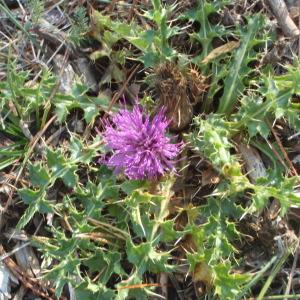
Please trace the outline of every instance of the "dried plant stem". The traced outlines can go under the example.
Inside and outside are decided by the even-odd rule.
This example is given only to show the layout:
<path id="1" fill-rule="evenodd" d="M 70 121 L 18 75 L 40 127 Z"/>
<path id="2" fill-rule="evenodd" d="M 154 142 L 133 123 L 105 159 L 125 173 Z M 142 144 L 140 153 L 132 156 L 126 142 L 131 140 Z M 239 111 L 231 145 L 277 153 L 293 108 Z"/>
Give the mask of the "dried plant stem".
<path id="1" fill-rule="evenodd" d="M 0 255 L 6 258 L 2 259 L 7 267 L 17 279 L 21 281 L 25 288 L 29 289 L 36 295 L 43 298 L 43 299 L 50 300 L 54 299 L 55 291 L 53 288 L 47 287 L 41 281 L 36 278 L 31 277 L 14 262 L 10 257 L 6 257 L 6 253 L 2 245 L 0 245 Z M 66 300 L 66 297 L 62 296 L 59 298 L 62 300 Z"/>
<path id="2" fill-rule="evenodd" d="M 295 37 L 300 35 L 300 32 L 298 28 L 293 21 L 290 16 L 286 5 L 284 1 L 285 0 L 269 0 L 267 1 L 281 28 L 286 36 L 291 37 Z"/>
<path id="3" fill-rule="evenodd" d="M 110 112 L 113 106 L 120 97 L 121 97 L 129 82 L 132 78 L 138 69 L 140 65 L 139 64 L 132 68 L 130 74 L 127 79 L 124 83 L 120 90 L 114 95 L 110 103 L 106 114 L 104 115 L 107 116 L 107 113 Z"/>
<path id="4" fill-rule="evenodd" d="M 284 300 L 285 300 L 289 299 L 286 297 L 289 295 L 292 283 L 292 280 L 295 273 L 296 268 L 299 255 L 300 250 L 299 245 L 299 241 L 297 246 L 296 253 L 295 253 L 292 267 L 291 271 L 289 275 L 287 286 L 285 292 L 285 296 Z"/>
<path id="5" fill-rule="evenodd" d="M 289 165 L 292 172 L 295 176 L 298 176 L 297 170 L 295 168 L 293 164 L 289 158 L 287 153 L 282 144 L 276 132 L 270 123 L 267 121 L 269 127 L 272 132 L 279 147 L 282 153 L 283 154 L 286 161 Z"/>

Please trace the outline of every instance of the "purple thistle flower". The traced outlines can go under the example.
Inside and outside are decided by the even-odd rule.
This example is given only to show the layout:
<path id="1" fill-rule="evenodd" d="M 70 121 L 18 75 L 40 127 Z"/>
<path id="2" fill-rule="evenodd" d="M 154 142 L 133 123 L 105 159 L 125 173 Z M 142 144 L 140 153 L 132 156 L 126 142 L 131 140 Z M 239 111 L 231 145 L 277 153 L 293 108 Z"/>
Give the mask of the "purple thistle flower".
<path id="1" fill-rule="evenodd" d="M 124 171 L 125 175 L 130 179 L 154 179 L 162 175 L 166 172 L 174 169 L 174 160 L 181 149 L 181 144 L 175 144 L 171 143 L 171 139 L 165 134 L 169 123 L 165 115 L 165 110 L 161 109 L 151 120 L 150 116 L 144 113 L 141 105 L 135 105 L 132 111 L 123 109 L 112 118 L 112 124 L 107 124 L 103 134 L 105 142 L 112 152 L 112 156 L 105 163 L 111 167 L 116 167 L 115 172 L 120 172 Z"/>

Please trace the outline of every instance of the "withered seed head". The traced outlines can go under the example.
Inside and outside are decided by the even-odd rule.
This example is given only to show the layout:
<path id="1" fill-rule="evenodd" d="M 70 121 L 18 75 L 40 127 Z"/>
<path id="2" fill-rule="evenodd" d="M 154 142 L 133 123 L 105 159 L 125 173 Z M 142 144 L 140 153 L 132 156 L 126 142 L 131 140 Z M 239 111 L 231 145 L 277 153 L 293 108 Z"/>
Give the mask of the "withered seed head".
<path id="1" fill-rule="evenodd" d="M 170 128 L 175 131 L 180 130 L 187 126 L 191 122 L 193 115 L 193 105 L 197 104 L 201 100 L 203 93 L 208 89 L 207 78 L 201 74 L 194 68 L 190 67 L 186 72 L 181 72 L 174 63 L 169 62 L 160 65 L 154 70 L 155 74 L 155 85 L 159 98 L 158 107 L 165 106 L 167 116 L 171 121 Z"/>
<path id="2" fill-rule="evenodd" d="M 159 95 L 159 102 L 158 107 L 162 106 L 166 107 L 166 113 L 167 117 L 171 120 L 170 128 L 173 130 L 180 130 L 187 126 L 190 122 L 192 118 L 193 114 L 193 109 L 188 97 L 187 90 L 188 86 L 188 82 L 184 75 L 181 73 L 175 64 L 168 62 L 169 63 L 162 64 L 157 67 L 155 71 L 155 86 L 157 91 Z"/>
<path id="3" fill-rule="evenodd" d="M 190 94 L 190 102 L 194 105 L 201 101 L 201 97 L 208 88 L 209 87 L 207 77 L 206 77 L 197 71 L 198 70 L 190 66 L 187 77 L 188 77 L 188 86 Z"/>

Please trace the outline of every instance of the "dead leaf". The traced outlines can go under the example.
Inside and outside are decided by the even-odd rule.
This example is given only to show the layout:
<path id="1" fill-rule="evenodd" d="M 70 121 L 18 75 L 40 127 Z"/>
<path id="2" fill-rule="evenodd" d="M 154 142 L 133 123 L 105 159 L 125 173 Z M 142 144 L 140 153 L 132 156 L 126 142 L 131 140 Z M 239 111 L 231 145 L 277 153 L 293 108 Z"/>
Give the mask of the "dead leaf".
<path id="1" fill-rule="evenodd" d="M 240 43 L 239 41 L 232 41 L 223 45 L 212 50 L 201 62 L 201 63 L 206 64 L 218 57 L 226 53 L 230 52 L 235 49 L 239 47 Z"/>
<path id="2" fill-rule="evenodd" d="M 61 55 L 57 54 L 53 59 L 53 70 L 55 74 L 60 77 L 59 78 L 60 82 L 59 91 L 64 94 L 70 94 L 72 91 L 73 86 L 76 76 L 72 66 L 68 63 L 65 63 L 63 55 Z M 63 67 L 63 71 L 61 70 Z"/>
<path id="3" fill-rule="evenodd" d="M 294 6 L 290 8 L 289 13 L 292 19 L 295 19 L 299 17 L 300 13 L 300 7 L 296 7 Z"/>
<path id="4" fill-rule="evenodd" d="M 247 173 L 251 181 L 251 182 L 255 183 L 257 179 L 261 177 L 265 177 L 267 174 L 266 169 L 259 153 L 256 149 L 248 145 L 241 143 L 237 143 L 237 147 L 243 159 Z"/>
<path id="5" fill-rule="evenodd" d="M 207 185 L 210 185 L 219 183 L 220 181 L 219 173 L 214 170 L 215 169 L 210 168 L 210 169 L 205 170 L 202 172 L 202 176 L 201 185 L 203 187 Z"/>
<path id="6" fill-rule="evenodd" d="M 201 262 L 197 264 L 196 265 L 192 276 L 194 281 L 203 283 L 207 286 L 205 287 L 210 287 L 212 284 L 213 280 L 212 271 L 210 267 L 208 266 L 206 262 Z"/>
<path id="7" fill-rule="evenodd" d="M 27 274 L 33 277 L 35 277 L 41 272 L 41 268 L 40 267 L 39 262 L 31 246 L 28 246 L 21 248 L 23 242 L 18 242 L 16 247 L 20 247 L 20 250 L 15 253 L 15 256 L 18 264 L 22 269 L 26 270 Z"/>
<path id="8" fill-rule="evenodd" d="M 11 299 L 10 293 L 11 287 L 11 281 L 18 283 L 18 280 L 14 277 L 6 266 L 1 261 L 0 263 L 0 299 L 3 300 Z"/>
<path id="9" fill-rule="evenodd" d="M 275 220 L 279 214 L 280 212 L 281 206 L 280 208 L 280 204 L 276 199 L 274 200 L 273 200 L 269 208 L 266 213 L 268 219 L 269 218 L 271 220 Z"/>

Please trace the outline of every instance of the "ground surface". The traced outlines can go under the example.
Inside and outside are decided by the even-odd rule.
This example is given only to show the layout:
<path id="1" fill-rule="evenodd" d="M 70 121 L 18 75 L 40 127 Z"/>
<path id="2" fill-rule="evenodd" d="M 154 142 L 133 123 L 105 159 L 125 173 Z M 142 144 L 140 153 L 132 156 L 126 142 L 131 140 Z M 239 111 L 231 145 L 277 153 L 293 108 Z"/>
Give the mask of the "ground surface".
<path id="1" fill-rule="evenodd" d="M 287 0 L 227 1 L 192 0 L 70 1 L 0 1 L 0 243 L 0 299 L 281 299 L 300 299 L 299 245 L 300 197 L 299 183 L 300 153 L 299 121 L 300 73 L 299 63 L 300 43 L 300 2 Z M 122 129 L 130 138 L 118 135 L 115 148 L 108 144 L 107 128 L 118 129 L 118 124 L 113 121 L 120 109 L 130 112 L 137 103 L 143 110 L 142 125 L 148 115 L 154 121 L 162 107 L 169 122 L 168 131 L 155 131 L 166 143 L 154 149 L 156 139 L 147 127 L 134 127 L 134 118 Z M 130 178 L 130 167 L 124 162 L 141 147 L 150 147 L 154 158 L 150 166 L 144 165 L 144 178 Z M 180 152 L 165 169 L 163 175 L 153 178 L 149 175 L 155 161 L 162 165 L 176 152 L 177 146 Z M 116 153 L 119 140 L 122 156 L 119 173 L 108 162 Z M 135 148 L 130 152 L 124 151 L 128 143 Z M 142 157 L 137 164 L 139 168 L 143 162 Z"/>

